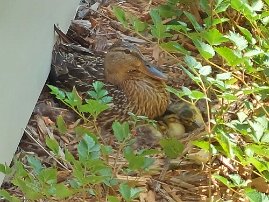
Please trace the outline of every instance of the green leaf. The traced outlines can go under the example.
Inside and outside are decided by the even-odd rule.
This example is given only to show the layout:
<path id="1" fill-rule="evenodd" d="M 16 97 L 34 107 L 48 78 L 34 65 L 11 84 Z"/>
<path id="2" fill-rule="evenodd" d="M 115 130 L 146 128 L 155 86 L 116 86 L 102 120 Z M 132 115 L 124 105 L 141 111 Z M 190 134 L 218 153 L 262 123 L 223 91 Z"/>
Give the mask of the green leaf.
<path id="1" fill-rule="evenodd" d="M 144 156 L 151 155 L 160 154 L 160 151 L 157 149 L 145 149 L 140 152 L 139 153 Z"/>
<path id="2" fill-rule="evenodd" d="M 257 190 L 249 188 L 246 188 L 245 191 L 245 193 L 250 202 L 268 202 L 269 200 L 269 196 L 264 193 L 258 192 Z"/>
<path id="3" fill-rule="evenodd" d="M 46 137 L 46 138 L 45 142 L 46 140 L 46 145 L 52 150 L 54 154 L 58 155 L 59 153 L 59 148 L 60 148 L 58 143 L 57 140 L 53 139 L 49 137 Z"/>
<path id="4" fill-rule="evenodd" d="M 244 113 L 244 112 L 239 112 L 237 113 L 238 119 L 242 124 L 248 117 L 249 116 Z"/>
<path id="5" fill-rule="evenodd" d="M 85 161 L 93 159 L 98 159 L 100 156 L 100 145 L 95 142 L 90 136 L 86 135 L 85 135 L 78 145 L 78 150 L 79 158 L 83 161 Z"/>
<path id="6" fill-rule="evenodd" d="M 216 79 L 219 80 L 229 80 L 231 77 L 232 73 L 231 72 L 227 72 L 225 73 L 221 73 L 216 75 Z"/>
<path id="7" fill-rule="evenodd" d="M 216 3 L 215 7 L 214 9 L 216 13 L 220 13 L 226 11 L 227 9 L 230 5 L 230 0 L 217 0 Z"/>
<path id="8" fill-rule="evenodd" d="M 66 149 L 65 152 L 65 160 L 66 160 L 70 163 L 75 163 L 76 161 L 75 157 L 73 156 L 71 152 Z"/>
<path id="9" fill-rule="evenodd" d="M 188 96 L 192 94 L 192 92 L 189 88 L 182 86 L 182 91 L 185 93 L 183 94 Z"/>
<path id="10" fill-rule="evenodd" d="M 217 97 L 219 97 L 223 98 L 228 101 L 234 101 L 238 100 L 238 97 L 235 95 L 231 93 L 225 92 L 223 93 L 222 94 Z"/>
<path id="11" fill-rule="evenodd" d="M 192 141 L 192 144 L 198 147 L 207 151 L 209 151 L 210 145 L 208 141 L 198 140 L 194 140 L 196 141 Z"/>
<path id="12" fill-rule="evenodd" d="M 235 185 L 235 186 L 240 187 L 245 187 L 247 186 L 249 182 L 245 180 L 242 179 L 240 175 L 236 174 L 229 174 L 229 176 L 232 181 Z"/>
<path id="13" fill-rule="evenodd" d="M 253 122 L 249 120 L 248 122 L 252 129 L 253 133 L 253 137 L 255 141 L 255 142 L 259 142 L 262 141 L 262 138 L 264 134 L 268 129 L 268 121 L 266 117 L 267 116 L 263 116 L 261 117 L 257 117 Z"/>
<path id="14" fill-rule="evenodd" d="M 184 96 L 186 94 L 181 91 L 174 88 L 170 86 L 166 86 L 166 90 L 174 94 L 178 97 L 180 98 Z"/>
<path id="15" fill-rule="evenodd" d="M 247 157 L 247 162 L 250 163 L 261 173 L 265 171 L 268 171 L 269 167 L 267 164 L 269 163 L 265 161 L 254 157 L 249 157 L 248 159 Z"/>
<path id="16" fill-rule="evenodd" d="M 104 86 L 104 83 L 100 81 L 95 81 L 95 83 L 94 81 L 92 85 L 94 88 L 95 92 L 97 92 L 101 91 Z"/>
<path id="17" fill-rule="evenodd" d="M 97 118 L 99 114 L 108 109 L 109 109 L 109 106 L 107 104 L 101 103 L 101 102 L 97 100 L 89 99 L 90 100 L 86 100 L 87 104 L 84 104 L 78 107 L 78 108 L 80 112 L 84 112 L 88 113 L 95 119 Z"/>
<path id="18" fill-rule="evenodd" d="M 20 202 L 20 199 L 16 197 L 11 195 L 10 193 L 3 189 L 0 190 L 0 195 L 1 197 L 0 198 L 4 197 L 2 198 L 5 199 L 10 202 Z"/>
<path id="19" fill-rule="evenodd" d="M 110 96 L 106 96 L 108 95 L 108 91 L 104 89 L 103 89 L 105 85 L 103 82 L 99 81 L 95 81 L 92 85 L 94 89 L 94 90 L 89 91 L 87 92 L 92 99 L 93 97 L 93 99 L 98 101 L 103 104 L 106 104 L 112 101 L 112 97 Z"/>
<path id="20" fill-rule="evenodd" d="M 222 176 L 215 174 L 214 173 L 213 177 L 221 182 L 225 185 L 230 188 L 235 187 L 235 185 L 234 185 L 226 178 Z"/>
<path id="21" fill-rule="evenodd" d="M 202 66 L 200 62 L 197 62 L 197 61 L 194 57 L 190 56 L 185 56 L 184 60 L 188 66 L 189 67 L 192 69 L 195 68 L 196 69 L 200 69 Z"/>
<path id="22" fill-rule="evenodd" d="M 57 128 L 61 134 L 63 134 L 67 132 L 67 127 L 65 122 L 62 116 L 63 115 L 58 115 L 60 116 L 57 116 L 56 122 Z"/>
<path id="23" fill-rule="evenodd" d="M 56 184 L 55 187 L 56 188 L 55 192 L 55 196 L 60 199 L 63 199 L 68 197 L 72 195 L 73 195 L 73 191 L 62 183 L 58 184 Z"/>
<path id="24" fill-rule="evenodd" d="M 215 19 L 210 16 L 204 19 L 204 20 L 206 27 L 206 28 L 210 28 L 219 24 L 229 21 L 229 19 L 227 18 L 219 18 Z"/>
<path id="25" fill-rule="evenodd" d="M 254 144 L 251 144 L 247 145 L 246 149 L 250 150 L 254 153 L 260 156 L 262 156 L 267 157 L 269 154 L 269 148 L 267 146 L 263 145 L 261 145 L 253 143 Z"/>
<path id="26" fill-rule="evenodd" d="M 198 100 L 201 99 L 205 99 L 203 98 L 207 99 L 206 95 L 203 93 L 197 90 L 191 90 L 186 87 L 182 87 L 182 90 L 186 96 L 190 97 L 189 98 Z"/>
<path id="27" fill-rule="evenodd" d="M 182 152 L 184 148 L 184 146 L 180 141 L 175 138 L 170 138 L 168 139 L 164 139 L 160 140 L 160 144 L 164 151 L 167 157 L 171 159 L 177 158 Z"/>
<path id="28" fill-rule="evenodd" d="M 235 66 L 239 64 L 243 61 L 242 57 L 243 56 L 238 53 L 237 53 L 233 50 L 227 47 L 219 47 L 215 48 L 216 52 L 225 59 L 228 63 L 228 65 L 233 66 Z"/>
<path id="29" fill-rule="evenodd" d="M 119 142 L 123 142 L 124 141 L 128 138 L 129 138 L 131 134 L 130 133 L 129 125 L 128 122 L 125 122 L 121 124 L 120 122 L 116 121 L 112 124 L 113 133 L 116 138 Z"/>
<path id="30" fill-rule="evenodd" d="M 167 30 L 173 30 L 178 32 L 182 32 L 183 31 L 184 33 L 188 33 L 187 32 L 191 30 L 189 28 L 188 30 L 187 24 L 183 22 L 179 21 L 178 20 L 177 24 L 169 25 L 167 25 Z"/>
<path id="31" fill-rule="evenodd" d="M 198 100 L 202 99 L 206 99 L 207 98 L 205 94 L 197 90 L 192 90 L 190 96 L 189 94 L 189 98 Z"/>
<path id="32" fill-rule="evenodd" d="M 97 135 L 94 135 L 92 131 L 89 130 L 89 128 L 79 125 L 81 126 L 77 126 L 75 129 L 75 132 L 77 136 L 82 138 L 83 137 L 85 136 L 83 135 L 87 135 L 91 137 L 96 142 L 98 142 L 98 140 L 96 136 Z"/>
<path id="33" fill-rule="evenodd" d="M 151 34 L 158 39 L 163 39 L 167 37 L 171 37 L 172 36 L 171 34 L 167 32 L 167 26 L 165 25 L 163 25 L 162 20 L 160 16 L 160 14 L 158 10 L 156 9 L 152 9 L 149 14 L 150 14 L 151 17 L 154 24 L 151 28 Z"/>
<path id="34" fill-rule="evenodd" d="M 29 181 L 28 179 L 27 181 L 21 178 L 17 177 L 13 179 L 12 182 L 14 185 L 18 186 L 23 193 L 26 198 L 26 199 L 35 200 L 43 198 L 43 193 L 40 192 L 41 186 L 40 188 L 40 184 L 35 181 L 33 177 L 31 177 Z"/>
<path id="35" fill-rule="evenodd" d="M 208 77 L 206 78 L 209 83 L 219 88 L 223 91 L 227 90 L 227 87 L 223 81 L 216 79 L 215 79 L 211 77 Z"/>
<path id="36" fill-rule="evenodd" d="M 55 95 L 57 99 L 62 100 L 64 100 L 65 96 L 65 92 L 56 87 L 51 85 L 47 85 L 50 89 L 51 90 L 51 94 Z"/>
<path id="37" fill-rule="evenodd" d="M 118 20 L 126 27 L 128 26 L 128 23 L 126 17 L 125 12 L 122 8 L 117 6 L 113 6 L 112 8 L 113 12 Z"/>
<path id="38" fill-rule="evenodd" d="M 39 173 L 38 178 L 41 182 L 46 183 L 51 185 L 52 184 L 56 184 L 57 182 L 57 172 L 56 168 L 48 168 L 44 169 Z"/>
<path id="39" fill-rule="evenodd" d="M 10 167 L 4 164 L 1 164 L 0 162 L 0 172 L 6 175 L 9 174 L 11 174 L 12 170 Z"/>
<path id="40" fill-rule="evenodd" d="M 134 156 L 129 157 L 131 156 L 125 156 L 128 161 L 129 165 L 128 164 L 128 168 L 134 171 L 137 170 L 144 170 L 148 169 L 152 164 L 153 166 L 154 160 L 154 159 L 147 157 L 146 157 L 142 155 L 132 155 Z"/>
<path id="41" fill-rule="evenodd" d="M 232 1 L 231 2 L 231 7 L 236 10 L 240 13 L 242 13 L 245 17 L 251 21 L 255 21 L 257 16 L 257 14 L 248 3 L 244 0 L 234 0 Z"/>
<path id="42" fill-rule="evenodd" d="M 260 49 L 255 49 L 247 51 L 244 53 L 244 57 L 251 57 L 256 56 L 262 54 L 264 54 L 264 51 Z"/>
<path id="43" fill-rule="evenodd" d="M 36 174 L 39 174 L 44 168 L 41 163 L 39 159 L 38 159 L 33 156 L 27 156 L 27 160 L 30 165 L 33 169 Z"/>
<path id="44" fill-rule="evenodd" d="M 201 83 L 202 81 L 203 80 L 199 77 L 194 75 L 184 67 L 182 65 L 181 67 L 183 70 L 191 79 L 193 81 L 197 84 Z M 191 68 L 192 71 L 196 73 L 196 71 L 195 70 Z"/>
<path id="45" fill-rule="evenodd" d="M 17 177 L 22 178 L 27 177 L 29 174 L 29 172 L 25 170 L 24 165 L 20 162 L 16 160 L 15 159 L 15 163 L 14 161 L 16 171 L 15 178 Z"/>
<path id="46" fill-rule="evenodd" d="M 256 93 L 260 92 L 264 90 L 269 90 L 269 86 L 256 86 L 252 85 L 254 86 L 250 89 L 243 89 L 243 93 L 246 95 L 253 94 L 251 93 Z"/>
<path id="47" fill-rule="evenodd" d="M 119 190 L 123 198 L 128 202 L 129 202 L 138 197 L 139 194 L 142 190 L 138 188 L 134 188 L 130 187 L 127 183 L 123 183 L 119 185 L 121 186 L 120 187 Z"/>
<path id="48" fill-rule="evenodd" d="M 229 34 L 225 36 L 229 39 L 236 45 L 239 50 L 244 50 L 248 45 L 248 41 L 244 38 L 246 37 L 244 37 L 238 33 L 233 32 L 229 31 Z"/>
<path id="49" fill-rule="evenodd" d="M 221 128 L 217 128 L 216 131 L 216 135 L 215 137 L 217 141 L 218 141 L 222 148 L 225 153 L 225 155 L 229 157 L 230 158 L 234 156 L 233 148 L 234 144 L 225 132 Z"/>
<path id="50" fill-rule="evenodd" d="M 147 25 L 147 23 L 143 22 L 137 18 L 133 21 L 133 23 L 132 24 L 136 32 L 142 32 L 146 29 Z"/>
<path id="51" fill-rule="evenodd" d="M 163 39 L 168 37 L 172 37 L 173 35 L 167 32 L 167 26 L 162 24 L 157 24 L 151 27 L 151 34 L 158 39 Z"/>
<path id="52" fill-rule="evenodd" d="M 120 201 L 117 197 L 113 196 L 109 196 L 107 197 L 108 201 L 109 202 L 120 202 Z"/>
<path id="53" fill-rule="evenodd" d="M 209 59 L 213 57 L 215 54 L 215 52 L 212 46 L 203 42 L 199 40 L 196 39 L 192 41 L 194 42 L 194 43 L 200 53 L 205 59 Z"/>
<path id="54" fill-rule="evenodd" d="M 161 43 L 160 46 L 167 51 L 173 53 L 181 53 L 185 55 L 188 54 L 186 55 L 190 55 L 190 52 L 188 51 L 182 46 L 178 43 L 174 41 L 172 41 L 165 43 Z"/>
<path id="55" fill-rule="evenodd" d="M 207 151 L 210 151 L 209 148 L 211 147 L 211 153 L 214 155 L 218 153 L 218 152 L 214 145 L 212 144 L 210 145 L 207 141 L 199 140 L 195 140 L 197 141 L 193 141 L 192 144 L 198 147 Z"/>
<path id="56" fill-rule="evenodd" d="M 255 0 L 254 2 L 253 0 L 251 7 L 253 11 L 262 11 L 262 9 L 264 5 L 262 0 Z"/>
<path id="57" fill-rule="evenodd" d="M 101 148 L 102 154 L 107 155 L 108 155 L 112 154 L 113 150 L 112 146 L 106 145 L 101 145 Z"/>
<path id="58" fill-rule="evenodd" d="M 154 163 L 154 159 L 147 157 L 146 157 L 142 154 L 134 154 L 133 150 L 129 147 L 126 147 L 124 151 L 124 156 L 128 162 L 129 163 L 128 168 L 132 170 L 133 171 L 139 170 L 143 170 L 147 169 Z"/>
<path id="59" fill-rule="evenodd" d="M 211 66 L 203 66 L 199 71 L 200 74 L 204 76 L 207 76 L 212 73 L 212 69 Z"/>
<path id="60" fill-rule="evenodd" d="M 197 32 L 201 32 L 203 30 L 202 26 L 199 26 L 201 25 L 197 22 L 195 17 L 190 13 L 186 11 L 183 12 L 192 24 L 194 28 Z"/>
<path id="61" fill-rule="evenodd" d="M 77 107 L 81 106 L 82 102 L 82 98 L 79 95 L 75 87 L 74 86 L 72 92 L 66 92 L 66 94 L 67 98 L 64 101 L 70 105 L 72 107 Z"/>
<path id="62" fill-rule="evenodd" d="M 250 31 L 247 29 L 238 25 L 237 26 L 243 34 L 248 42 L 252 44 L 255 44 L 256 42 L 256 41 L 253 37 Z"/>
<path id="63" fill-rule="evenodd" d="M 93 185 L 103 183 L 107 177 L 105 176 L 99 176 L 93 175 L 90 175 L 86 176 L 87 183 L 89 183 Z"/>
<path id="64" fill-rule="evenodd" d="M 211 45 L 219 45 L 224 42 L 228 41 L 228 39 L 224 37 L 224 35 L 219 32 L 216 28 L 214 28 L 203 32 L 202 35 L 203 38 Z"/>
<path id="65" fill-rule="evenodd" d="M 155 25 L 163 23 L 160 21 L 162 21 L 158 10 L 159 9 L 151 9 L 150 13 L 151 19 L 152 17 L 153 22 Z"/>

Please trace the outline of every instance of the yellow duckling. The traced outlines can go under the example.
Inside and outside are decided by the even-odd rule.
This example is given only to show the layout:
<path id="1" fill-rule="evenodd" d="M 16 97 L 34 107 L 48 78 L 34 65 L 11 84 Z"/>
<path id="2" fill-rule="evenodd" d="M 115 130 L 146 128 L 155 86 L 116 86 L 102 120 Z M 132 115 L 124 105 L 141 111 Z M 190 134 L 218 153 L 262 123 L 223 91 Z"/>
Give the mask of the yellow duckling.
<path id="1" fill-rule="evenodd" d="M 199 109 L 193 104 L 185 102 L 181 102 L 177 103 L 173 103 L 169 105 L 167 110 L 166 114 L 176 114 L 178 121 L 176 121 L 182 123 L 185 128 L 185 132 L 190 132 L 200 127 L 203 127 L 205 123 L 204 122 L 202 115 Z"/>
<path id="2" fill-rule="evenodd" d="M 165 115 L 163 118 L 163 120 L 165 124 L 166 128 L 165 127 L 165 132 L 166 136 L 171 137 L 175 137 L 179 139 L 183 137 L 186 131 L 184 126 L 180 121 L 177 115 L 175 114 L 168 114 L 170 115 Z M 161 128 L 163 129 L 164 127 L 162 126 Z"/>

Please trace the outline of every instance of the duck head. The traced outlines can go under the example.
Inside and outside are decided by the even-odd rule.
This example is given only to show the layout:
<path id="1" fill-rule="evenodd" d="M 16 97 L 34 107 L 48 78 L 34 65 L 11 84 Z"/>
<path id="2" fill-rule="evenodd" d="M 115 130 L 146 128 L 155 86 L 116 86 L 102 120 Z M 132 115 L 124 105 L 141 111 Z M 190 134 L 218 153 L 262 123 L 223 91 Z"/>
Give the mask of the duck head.
<path id="1" fill-rule="evenodd" d="M 104 61 L 105 77 L 107 81 L 115 85 L 120 85 L 124 83 L 129 80 L 142 78 L 143 79 L 152 79 L 162 81 L 167 81 L 167 76 L 156 68 L 151 64 L 145 61 L 143 56 L 137 47 L 130 44 L 126 42 L 118 42 L 111 46 L 111 47 L 108 51 L 105 57 Z"/>

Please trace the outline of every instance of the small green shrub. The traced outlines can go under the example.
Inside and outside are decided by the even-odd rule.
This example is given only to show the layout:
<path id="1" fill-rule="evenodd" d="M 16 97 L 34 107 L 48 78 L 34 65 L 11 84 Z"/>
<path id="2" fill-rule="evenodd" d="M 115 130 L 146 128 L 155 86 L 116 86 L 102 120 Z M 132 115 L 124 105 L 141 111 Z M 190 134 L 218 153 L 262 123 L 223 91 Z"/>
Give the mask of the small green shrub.
<path id="1" fill-rule="evenodd" d="M 126 163 L 123 169 L 128 173 L 142 173 L 150 169 L 155 160 L 150 156 L 161 152 L 147 149 L 136 151 L 131 146 L 134 142 L 134 137 L 127 122 L 122 123 L 115 121 L 112 126 L 116 148 L 114 148 L 99 141 L 102 140 L 101 136 L 92 132 L 88 129 L 79 125 L 73 130 L 77 135 L 82 138 L 78 144 L 76 153 L 72 154 L 67 148 L 61 148 L 57 140 L 52 137 L 46 137 L 46 145 L 50 150 L 54 158 L 60 166 L 45 167 L 36 156 L 27 156 L 27 166 L 16 160 L 11 168 L 0 163 L 0 172 L 10 176 L 12 180 L 11 183 L 20 189 L 27 200 L 34 201 L 40 199 L 67 199 L 75 196 L 79 196 L 85 199 L 90 196 L 101 202 L 103 194 L 100 190 L 105 186 L 109 189 L 118 190 L 119 195 L 115 196 L 106 195 L 108 202 L 120 201 L 120 197 L 127 201 L 132 201 L 141 192 L 141 188 L 136 188 L 134 181 L 130 184 L 126 181 L 118 180 L 117 175 L 120 171 L 118 164 L 119 159 L 125 159 Z M 49 85 L 51 92 L 58 99 L 69 107 L 74 111 L 85 121 L 84 124 L 94 124 L 97 134 L 99 130 L 96 122 L 97 118 L 101 113 L 109 108 L 108 105 L 112 99 L 108 96 L 108 92 L 103 88 L 104 84 L 98 81 L 93 83 L 93 90 L 88 93 L 91 98 L 82 100 L 75 88 L 70 92 L 64 91 L 54 86 Z M 62 116 L 59 116 L 56 121 L 56 128 L 63 136 L 67 131 L 67 126 Z M 0 196 L 10 201 L 20 201 L 17 197 L 10 195 L 6 190 L 0 190 Z M 71 174 L 62 182 L 57 182 L 57 176 L 60 168 Z M 135 124 L 141 121 L 153 122 L 145 117 L 139 117 L 132 114 L 133 119 Z M 109 161 L 109 155 L 115 156 L 113 162 Z M 166 145 L 164 148 L 170 146 Z"/>
<path id="2" fill-rule="evenodd" d="M 265 181 L 269 182 L 269 164 L 267 156 L 268 152 L 269 121 L 268 102 L 269 96 L 268 33 L 268 22 L 269 17 L 268 8 L 268 1 L 256 0 L 258 1 L 234 0 L 230 1 L 224 0 L 215 0 L 211 1 L 203 0 L 196 1 L 196 16 L 184 9 L 187 1 L 179 0 L 167 1 L 164 5 L 160 5 L 150 10 L 151 21 L 143 22 L 120 7 L 115 6 L 113 10 L 119 21 L 127 28 L 146 40 L 158 44 L 161 50 L 176 60 L 179 66 L 190 78 L 196 85 L 198 89 L 190 89 L 186 87 L 179 89 L 168 87 L 168 91 L 175 94 L 181 99 L 189 98 L 194 104 L 199 100 L 205 100 L 207 115 L 206 135 L 203 139 L 194 141 L 193 144 L 198 147 L 209 151 L 212 156 L 224 155 L 233 162 L 242 166 L 253 167 L 251 171 L 254 175 L 262 177 Z M 209 177 L 217 179 L 233 191 L 252 201 L 269 201 L 269 196 L 249 188 L 249 181 L 238 175 L 223 176 L 209 173 Z M 185 47 L 186 42 L 196 49 L 192 52 Z M 217 109 L 212 102 L 217 100 L 219 104 Z M 140 23 L 132 23 L 134 18 Z M 203 14 L 197 17 L 197 13 Z M 211 197 L 211 191 L 208 196 Z"/>

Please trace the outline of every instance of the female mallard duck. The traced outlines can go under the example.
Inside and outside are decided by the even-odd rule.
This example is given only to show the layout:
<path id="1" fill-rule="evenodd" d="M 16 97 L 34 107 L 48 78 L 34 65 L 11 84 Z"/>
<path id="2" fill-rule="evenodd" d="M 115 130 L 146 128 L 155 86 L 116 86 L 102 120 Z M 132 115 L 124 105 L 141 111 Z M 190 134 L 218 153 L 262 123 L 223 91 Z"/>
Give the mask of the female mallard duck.
<path id="1" fill-rule="evenodd" d="M 56 44 L 54 48 L 52 62 L 52 78 L 59 86 L 72 91 L 74 85 L 78 91 L 85 92 L 92 89 L 91 84 L 95 81 L 101 81 L 105 83 L 105 87 L 113 98 L 111 108 L 99 116 L 98 123 L 105 124 L 111 124 L 114 120 L 123 121 L 129 118 L 128 111 L 138 115 L 147 116 L 148 118 L 153 119 L 164 114 L 169 102 L 169 94 L 166 90 L 165 80 L 167 79 L 166 75 L 158 70 L 150 64 L 146 62 L 139 50 L 134 46 L 125 42 L 118 42 L 110 47 L 109 51 L 104 55 L 95 55 L 82 47 L 60 43 Z"/>

